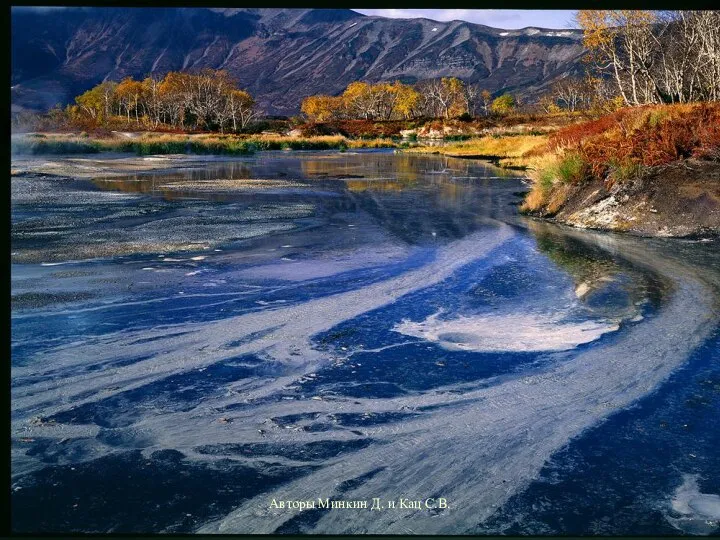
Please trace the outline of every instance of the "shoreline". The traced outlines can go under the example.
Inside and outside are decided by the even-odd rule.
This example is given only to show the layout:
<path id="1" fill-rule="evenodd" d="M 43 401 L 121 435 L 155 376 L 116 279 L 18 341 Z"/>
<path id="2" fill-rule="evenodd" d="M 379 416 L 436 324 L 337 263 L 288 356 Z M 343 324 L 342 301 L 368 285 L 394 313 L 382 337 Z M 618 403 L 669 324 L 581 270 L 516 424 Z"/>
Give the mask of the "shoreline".
<path id="1" fill-rule="evenodd" d="M 531 218 L 581 229 L 625 233 L 635 236 L 699 239 L 720 237 L 720 164 L 712 161 L 687 160 L 649 169 L 637 179 L 607 187 L 606 182 L 598 179 L 562 186 L 562 205 L 550 212 L 547 205 L 534 209 L 521 209 L 520 213 Z M 217 154 L 197 153 L 144 155 L 112 151 L 86 154 L 49 154 L 58 158 L 60 163 L 46 162 L 30 165 L 34 158 L 40 158 L 48 154 L 11 154 L 11 177 L 55 177 L 59 179 L 70 178 L 103 177 L 136 172 L 147 172 L 210 159 L 231 159 L 252 154 Z M 512 170 L 533 170 L 528 160 L 521 157 L 463 153 L 454 152 L 459 146 L 471 147 L 479 141 L 472 140 L 441 147 L 421 146 L 407 150 L 394 150 L 399 153 L 440 155 L 460 159 L 474 159 L 488 162 L 497 167 Z M 81 169 L 74 170 L 71 162 L 62 161 L 75 159 L 103 161 L 111 160 L 115 163 L 86 165 Z M 492 139 L 502 145 L 519 136 Z M 336 153 L 344 150 L 332 149 L 317 149 Z M 390 151 L 394 148 L 379 147 L 380 151 Z M 525 195 L 526 202 L 532 190 Z"/>
<path id="2" fill-rule="evenodd" d="M 582 229 L 625 233 L 642 237 L 659 237 L 693 239 L 720 238 L 720 163 L 688 159 L 650 168 L 635 178 L 609 186 L 605 180 L 595 179 L 581 183 L 562 186 L 558 197 L 562 197 L 562 203 L 555 209 L 548 205 L 535 210 L 520 210 L 525 216 Z"/>

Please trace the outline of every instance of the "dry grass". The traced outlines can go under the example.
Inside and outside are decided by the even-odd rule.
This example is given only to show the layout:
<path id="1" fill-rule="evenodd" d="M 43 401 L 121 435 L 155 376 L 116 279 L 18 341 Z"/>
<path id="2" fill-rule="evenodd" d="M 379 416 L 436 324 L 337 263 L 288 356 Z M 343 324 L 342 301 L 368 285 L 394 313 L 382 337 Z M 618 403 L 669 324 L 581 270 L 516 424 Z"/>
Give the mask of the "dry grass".
<path id="1" fill-rule="evenodd" d="M 624 109 L 592 121 L 579 123 L 562 128 L 550 136 L 546 146 L 535 150 L 535 162 L 529 165 L 535 170 L 530 175 L 536 183 L 521 207 L 522 211 L 539 211 L 545 214 L 554 214 L 563 206 L 572 185 L 591 179 L 602 179 L 609 188 L 613 183 L 623 182 L 641 175 L 647 167 L 662 165 L 689 158 L 720 161 L 720 103 L 690 103 L 669 105 L 653 105 Z"/>
<path id="2" fill-rule="evenodd" d="M 623 109 L 594 121 L 581 123 L 561 129 L 550 137 L 549 146 L 554 149 L 565 149 L 577 151 L 590 165 L 596 177 L 605 177 L 613 166 L 631 167 L 635 164 L 650 166 L 667 164 L 677 160 L 692 157 L 703 159 L 720 157 L 720 103 L 690 103 L 689 104 L 655 105 Z"/>
<path id="3" fill-rule="evenodd" d="M 73 134 L 31 134 L 14 138 L 12 142 L 12 152 L 22 154 L 68 154 L 110 152 L 128 152 L 140 155 L 167 154 L 216 154 L 239 155 L 268 150 L 323 150 L 355 148 L 394 148 L 401 145 L 389 138 L 382 138 L 362 140 L 350 140 L 342 136 L 293 137 L 278 135 L 169 134 L 148 132 L 138 135 L 127 136 L 119 132 L 113 137 L 95 138 Z"/>
<path id="4" fill-rule="evenodd" d="M 440 154 L 452 157 L 474 157 L 488 159 L 499 159 L 500 166 L 525 168 L 530 166 L 534 157 L 533 153 L 547 144 L 548 139 L 547 135 L 517 135 L 515 136 L 486 136 L 446 145 L 441 147 L 433 146 L 421 146 L 405 150 L 406 152 Z"/>
<path id="5" fill-rule="evenodd" d="M 403 144 L 392 139 L 393 138 L 381 137 L 380 138 L 368 139 L 347 139 L 347 147 L 352 149 L 373 148 L 398 148 L 403 146 Z"/>

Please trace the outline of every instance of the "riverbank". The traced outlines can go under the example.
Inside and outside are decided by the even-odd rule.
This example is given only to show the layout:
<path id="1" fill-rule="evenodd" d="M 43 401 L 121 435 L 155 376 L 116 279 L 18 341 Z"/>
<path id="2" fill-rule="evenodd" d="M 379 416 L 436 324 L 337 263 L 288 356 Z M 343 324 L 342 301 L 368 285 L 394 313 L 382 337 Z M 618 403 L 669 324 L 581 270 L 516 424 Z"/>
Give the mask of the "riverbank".
<path id="1" fill-rule="evenodd" d="M 526 210 L 533 200 L 533 191 L 524 204 L 523 209 L 527 214 L 581 228 L 626 232 L 643 236 L 684 237 L 706 237 L 720 235 L 720 164 L 707 161 L 689 159 L 647 169 L 642 174 L 622 182 L 609 185 L 606 181 L 596 178 L 577 184 L 568 184 L 553 189 L 546 202 L 534 210 Z"/>
<path id="2" fill-rule="evenodd" d="M 27 134 L 13 137 L 12 150 L 17 155 L 62 154 L 134 153 L 139 156 L 178 154 L 217 155 L 244 155 L 263 150 L 341 150 L 367 148 L 386 148 L 410 154 L 438 154 L 450 157 L 488 160 L 500 168 L 527 170 L 533 185 L 520 208 L 524 214 L 577 227 L 627 232 L 647 236 L 691 237 L 720 234 L 720 104 L 695 104 L 627 108 L 594 120 L 556 127 L 551 131 L 536 132 L 516 124 L 463 141 L 381 137 L 373 138 L 352 138 L 341 135 L 296 136 L 273 134 L 249 135 L 187 134 L 113 132 L 111 137 L 92 137 L 74 134 Z"/>
<path id="3" fill-rule="evenodd" d="M 562 128 L 549 136 L 546 145 L 531 151 L 534 166 L 529 175 L 535 184 L 520 208 L 524 213 L 578 227 L 627 232 L 649 236 L 693 237 L 720 234 L 720 105 L 703 103 L 676 105 L 652 106 L 624 109 L 599 119 Z"/>
<path id="4" fill-rule="evenodd" d="M 54 130 L 29 132 L 12 135 L 11 144 L 13 153 L 27 155 L 95 153 L 106 152 L 133 153 L 138 155 L 167 154 L 246 155 L 256 151 L 277 150 L 337 150 L 371 148 L 386 148 L 410 150 L 422 153 L 441 153 L 450 156 L 497 160 L 502 167 L 525 168 L 524 153 L 546 142 L 547 135 L 578 120 L 579 116 L 567 113 L 545 115 L 511 115 L 476 118 L 470 121 L 454 119 L 429 119 L 414 121 L 383 121 L 348 120 L 332 122 L 303 124 L 294 128 L 288 123 L 277 122 L 269 125 L 274 130 L 249 134 L 190 133 L 159 131 L 134 131 L 118 125 L 114 130 L 105 129 L 71 132 Z"/>

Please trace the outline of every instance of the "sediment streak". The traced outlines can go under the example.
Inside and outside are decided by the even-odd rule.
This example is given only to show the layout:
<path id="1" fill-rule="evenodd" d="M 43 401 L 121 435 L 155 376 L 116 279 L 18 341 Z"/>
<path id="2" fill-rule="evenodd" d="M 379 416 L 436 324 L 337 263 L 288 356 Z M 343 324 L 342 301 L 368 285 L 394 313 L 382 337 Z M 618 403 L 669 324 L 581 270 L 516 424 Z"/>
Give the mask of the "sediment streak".
<path id="1" fill-rule="evenodd" d="M 366 434 L 382 443 L 369 446 L 314 473 L 249 500 L 224 518 L 201 527 L 199 533 L 271 533 L 299 513 L 295 509 L 270 509 L 270 500 L 315 500 L 319 497 L 356 500 L 445 497 L 450 507 L 436 516 L 426 510 L 406 509 L 325 511 L 314 525 L 313 533 L 469 533 L 502 506 L 511 496 L 523 490 L 538 474 L 551 455 L 585 430 L 654 390 L 671 372 L 683 363 L 714 327 L 712 294 L 695 275 L 690 267 L 656 256 L 651 268 L 675 284 L 666 304 L 652 317 L 627 329 L 608 345 L 587 350 L 541 374 L 520 377 L 451 397 L 432 395 L 383 401 L 388 409 L 403 403 L 417 406 L 445 402 L 434 413 L 387 428 L 366 429 Z M 621 247 L 623 256 L 641 266 L 650 255 L 637 240 L 595 237 L 601 246 L 615 250 Z M 356 478 L 380 467 L 385 468 L 353 490 L 339 493 L 334 489 L 341 481 Z M 364 400 L 363 406 L 377 405 L 377 400 Z M 577 235 L 592 242 L 593 235 Z"/>
<path id="2" fill-rule="evenodd" d="M 412 508 L 325 511 L 313 526 L 315 533 L 460 533 L 470 531 L 536 478 L 549 457 L 586 429 L 651 392 L 681 364 L 714 327 L 712 295 L 689 266 L 656 256 L 650 268 L 674 283 L 674 288 L 657 314 L 620 332 L 609 344 L 587 350 L 538 374 L 456 385 L 463 393 L 448 392 L 452 387 L 396 398 L 356 398 L 334 401 L 252 401 L 272 393 L 328 360 L 312 346 L 311 337 L 344 321 L 389 304 L 407 294 L 442 281 L 462 266 L 484 257 L 515 234 L 509 226 L 496 223 L 489 228 L 439 249 L 435 260 L 421 268 L 372 285 L 294 305 L 206 323 L 186 324 L 161 329 L 123 332 L 46 352 L 29 366 L 13 368 L 13 431 L 27 433 L 30 416 L 46 416 L 74 405 L 91 402 L 179 373 L 245 354 L 259 354 L 298 368 L 291 376 L 234 384 L 223 398 L 213 397 L 192 411 L 149 415 L 132 426 L 152 436 L 156 448 L 178 448 L 192 459 L 211 459 L 192 450 L 201 443 L 297 441 L 317 440 L 317 434 L 299 432 L 257 435 L 257 419 L 306 412 L 388 412 L 433 405 L 437 407 L 411 420 L 365 428 L 363 434 L 376 442 L 344 457 L 328 460 L 324 468 L 245 502 L 226 517 L 204 525 L 199 532 L 242 533 L 271 533 L 298 514 L 296 509 L 270 509 L 271 500 L 351 499 L 356 500 L 445 497 L 450 507 L 437 515 Z M 249 404 L 229 430 L 212 421 L 211 410 L 239 400 Z M 639 241 L 601 239 L 607 249 L 623 248 L 623 256 L 640 266 L 648 255 Z M 380 467 L 384 468 L 354 488 L 341 493 L 336 488 L 342 481 L 357 478 Z M 341 429 L 321 434 L 324 439 L 352 439 L 350 431 Z M 122 367 L 112 367 L 113 361 L 143 356 L 148 358 Z M 92 363 L 108 366 L 90 374 L 83 369 Z"/>
<path id="3" fill-rule="evenodd" d="M 28 365 L 12 368 L 13 427 L 20 427 L 32 416 L 47 416 L 72 405 L 77 406 L 145 385 L 173 374 L 204 367 L 225 359 L 247 354 L 262 354 L 270 359 L 292 365 L 301 364 L 312 370 L 322 358 L 322 353 L 312 348 L 311 337 L 344 321 L 388 304 L 409 293 L 430 286 L 447 278 L 458 268 L 484 256 L 513 236 L 512 227 L 494 221 L 486 229 L 439 249 L 435 259 L 423 267 L 365 287 L 312 300 L 293 306 L 270 309 L 206 323 L 193 323 L 132 332 L 120 332 L 46 352 Z M 296 372 L 286 380 L 282 379 L 271 385 L 259 381 L 256 388 L 244 388 L 245 399 L 255 399 L 298 377 Z M 122 367 L 112 367 L 113 363 L 141 357 L 147 358 Z M 89 373 L 87 368 L 93 364 L 108 366 Z M 164 337 L 183 331 L 182 336 Z"/>

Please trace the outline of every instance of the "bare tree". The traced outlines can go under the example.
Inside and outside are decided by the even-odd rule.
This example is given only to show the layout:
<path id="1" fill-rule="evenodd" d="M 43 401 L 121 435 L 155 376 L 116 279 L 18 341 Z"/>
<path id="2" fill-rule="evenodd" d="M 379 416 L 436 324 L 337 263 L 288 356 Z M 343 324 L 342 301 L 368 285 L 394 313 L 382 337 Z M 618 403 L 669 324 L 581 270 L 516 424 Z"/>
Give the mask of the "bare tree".
<path id="1" fill-rule="evenodd" d="M 474 82 L 474 84 L 465 84 L 462 91 L 462 98 L 464 102 L 466 110 L 472 117 L 476 116 L 478 110 L 481 106 L 481 100 L 482 90 L 478 84 Z"/>
<path id="2" fill-rule="evenodd" d="M 584 31 L 584 43 L 589 50 L 597 71 L 612 78 L 625 103 L 631 105 L 668 101 L 673 102 L 683 102 L 701 99 L 720 100 L 720 12 L 707 10 L 689 11 L 665 11 L 661 12 L 622 10 L 580 10 L 577 19 Z"/>

